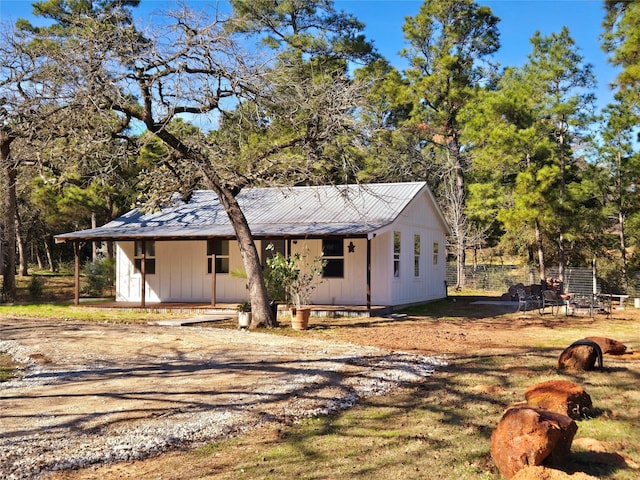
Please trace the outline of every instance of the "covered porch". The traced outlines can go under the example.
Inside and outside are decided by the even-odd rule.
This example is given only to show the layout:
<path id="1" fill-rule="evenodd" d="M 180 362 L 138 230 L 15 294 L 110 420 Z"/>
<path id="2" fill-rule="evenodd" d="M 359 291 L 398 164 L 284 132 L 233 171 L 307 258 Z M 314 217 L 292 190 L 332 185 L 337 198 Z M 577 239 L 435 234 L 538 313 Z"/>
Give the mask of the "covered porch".
<path id="1" fill-rule="evenodd" d="M 145 312 L 150 313 L 181 313 L 199 316 L 226 316 L 230 319 L 238 314 L 235 303 L 217 303 L 213 306 L 209 303 L 173 302 L 147 303 L 143 305 L 138 302 L 105 301 L 96 299 L 80 299 L 76 305 L 94 308 Z M 368 317 L 386 315 L 393 311 L 392 307 L 381 305 L 372 306 L 360 305 L 310 305 L 312 317 L 322 318 L 351 317 Z M 287 305 L 278 305 L 278 318 L 288 315 Z"/>

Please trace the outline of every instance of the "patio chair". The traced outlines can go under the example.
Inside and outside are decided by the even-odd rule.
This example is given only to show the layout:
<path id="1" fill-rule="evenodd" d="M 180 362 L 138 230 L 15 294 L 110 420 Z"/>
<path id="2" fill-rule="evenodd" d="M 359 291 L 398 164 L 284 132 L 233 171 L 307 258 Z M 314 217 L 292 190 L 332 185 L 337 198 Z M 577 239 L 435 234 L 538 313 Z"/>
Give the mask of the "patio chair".
<path id="1" fill-rule="evenodd" d="M 540 308 L 540 298 L 535 295 L 527 294 L 524 288 L 519 287 L 516 291 L 517 293 L 519 303 L 518 307 L 518 311 L 528 311 L 531 306 L 534 308 Z"/>
<path id="2" fill-rule="evenodd" d="M 593 312 L 594 314 L 598 313 L 605 314 L 607 319 L 610 319 L 612 314 L 612 296 L 609 294 L 594 294 L 593 299 Z"/>
<path id="3" fill-rule="evenodd" d="M 554 306 L 555 308 L 555 316 L 557 317 L 558 312 L 561 306 L 565 306 L 565 300 L 559 296 L 555 290 L 544 290 L 542 293 L 542 300 L 540 310 L 540 315 L 544 314 L 546 307 L 551 307 L 551 313 L 554 314 Z"/>
<path id="4" fill-rule="evenodd" d="M 567 315 L 587 315 L 593 318 L 594 308 L 594 299 L 592 295 L 576 294 L 571 297 L 567 302 L 566 306 L 567 310 Z"/>

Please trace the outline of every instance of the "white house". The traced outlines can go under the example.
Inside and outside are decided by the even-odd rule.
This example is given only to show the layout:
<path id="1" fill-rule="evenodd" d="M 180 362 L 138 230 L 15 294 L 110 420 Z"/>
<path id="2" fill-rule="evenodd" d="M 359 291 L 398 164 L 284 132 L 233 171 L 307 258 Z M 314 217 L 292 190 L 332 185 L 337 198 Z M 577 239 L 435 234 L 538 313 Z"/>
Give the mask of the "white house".
<path id="1" fill-rule="evenodd" d="M 330 186 L 316 186 L 244 189 L 237 198 L 250 226 L 263 262 L 268 254 L 267 245 L 273 244 L 276 250 L 288 255 L 297 252 L 326 260 L 326 265 L 322 279 L 312 296 L 312 303 L 327 305 L 356 305 L 397 307 L 446 297 L 445 270 L 447 225 L 431 192 L 425 182 Z M 188 203 L 180 201 L 155 213 L 145 213 L 136 209 L 101 227 L 56 236 L 57 242 L 74 242 L 76 252 L 81 241 L 116 241 L 116 301 L 143 303 L 184 302 L 236 303 L 248 299 L 245 279 L 235 273 L 244 269 L 232 226 L 216 195 L 210 191 L 196 191 Z"/>

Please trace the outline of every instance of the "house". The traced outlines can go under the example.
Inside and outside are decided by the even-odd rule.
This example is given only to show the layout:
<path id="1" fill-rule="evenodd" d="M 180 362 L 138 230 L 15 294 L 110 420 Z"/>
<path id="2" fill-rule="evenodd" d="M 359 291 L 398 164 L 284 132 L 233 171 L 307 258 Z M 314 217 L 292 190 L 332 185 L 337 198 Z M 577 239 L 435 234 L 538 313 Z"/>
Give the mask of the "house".
<path id="1" fill-rule="evenodd" d="M 316 186 L 245 189 L 236 197 L 250 226 L 263 263 L 272 250 L 266 250 L 269 244 L 286 256 L 299 251 L 304 255 L 321 257 L 326 263 L 322 280 L 313 292 L 312 303 L 328 305 L 356 305 L 397 307 L 445 297 L 445 245 L 448 229 L 442 213 L 425 182 Z M 187 203 L 179 201 L 153 214 L 136 209 L 101 227 L 59 235 L 56 242 L 73 242 L 77 265 L 80 242 L 114 241 L 116 256 L 116 300 L 124 302 L 156 303 L 163 302 L 187 302 L 236 303 L 247 299 L 246 282 L 242 277 L 243 266 L 233 228 L 216 195 L 210 191 L 196 191 Z M 76 292 L 79 277 L 76 272 Z"/>

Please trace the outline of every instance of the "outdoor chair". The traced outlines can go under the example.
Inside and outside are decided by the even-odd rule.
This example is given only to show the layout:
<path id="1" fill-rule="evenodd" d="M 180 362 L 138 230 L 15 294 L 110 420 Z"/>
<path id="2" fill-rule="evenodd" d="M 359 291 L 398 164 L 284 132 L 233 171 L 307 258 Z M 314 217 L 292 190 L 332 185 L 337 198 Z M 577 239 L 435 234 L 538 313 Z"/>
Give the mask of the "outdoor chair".
<path id="1" fill-rule="evenodd" d="M 610 319 L 612 314 L 612 295 L 608 294 L 594 294 L 593 299 L 593 310 L 594 314 L 599 313 L 605 314 L 607 319 Z"/>
<path id="2" fill-rule="evenodd" d="M 571 297 L 567 302 L 567 315 L 588 315 L 593 318 L 594 306 L 594 299 L 592 295 L 584 295 L 576 294 Z"/>
<path id="3" fill-rule="evenodd" d="M 536 308 L 540 308 L 540 298 L 535 295 L 527 294 L 524 288 L 519 287 L 516 291 L 517 293 L 519 303 L 518 310 L 523 312 L 528 311 L 530 307 Z"/>
<path id="4" fill-rule="evenodd" d="M 551 307 L 551 312 L 553 315 L 555 307 L 555 316 L 557 317 L 558 312 L 561 306 L 565 306 L 565 300 L 559 296 L 559 294 L 554 290 L 544 290 L 542 293 L 542 300 L 540 310 L 540 314 L 544 314 L 546 307 Z"/>

